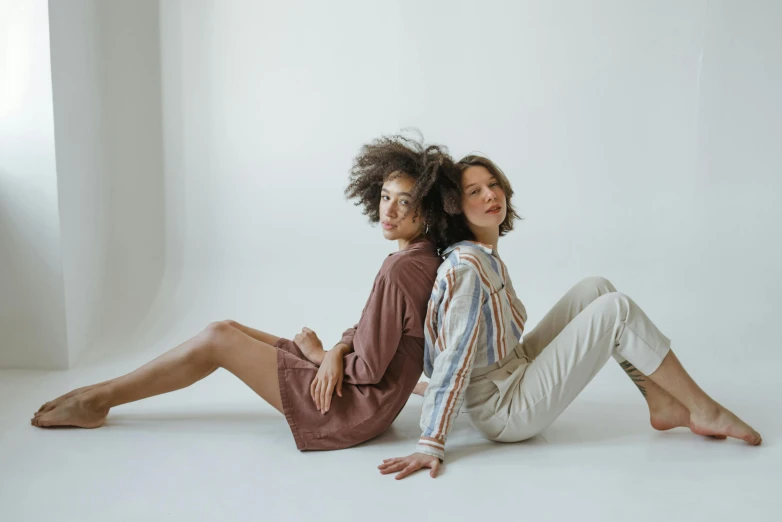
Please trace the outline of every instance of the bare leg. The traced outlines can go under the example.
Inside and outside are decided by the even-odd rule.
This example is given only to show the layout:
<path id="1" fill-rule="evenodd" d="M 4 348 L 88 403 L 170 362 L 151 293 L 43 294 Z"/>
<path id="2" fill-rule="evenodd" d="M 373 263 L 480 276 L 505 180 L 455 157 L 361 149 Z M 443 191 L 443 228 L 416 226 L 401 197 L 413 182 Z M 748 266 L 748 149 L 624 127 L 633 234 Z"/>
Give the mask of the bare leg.
<path id="1" fill-rule="evenodd" d="M 226 322 L 217 322 L 211 324 L 198 335 L 131 373 L 95 386 L 67 399 L 49 411 L 35 416 L 32 420 L 32 424 L 39 427 L 58 426 L 71 426 L 94 428 L 103 424 L 110 408 L 186 387 L 202 379 L 221 366 L 241 379 L 259 395 L 278 410 L 282 411 L 276 364 L 276 350 L 273 346 L 253 338 Z"/>
<path id="2" fill-rule="evenodd" d="M 116 378 L 110 380 L 76 389 L 42 405 L 36 414 L 37 415 L 50 411 L 66 400 L 92 389 L 111 383 L 117 380 Z M 279 337 L 241 324 L 232 320 L 223 321 L 223 322 L 241 331 L 252 338 L 272 346 L 279 340 Z"/>
<path id="3" fill-rule="evenodd" d="M 655 429 L 663 431 L 678 427 L 690 427 L 690 412 L 686 407 L 635 368 L 631 363 L 625 361 L 618 363 L 635 384 L 645 399 L 649 409 L 651 426 Z"/>
<path id="4" fill-rule="evenodd" d="M 690 413 L 690 428 L 694 433 L 719 438 L 731 437 L 740 439 L 752 445 L 759 445 L 762 441 L 760 434 L 728 410 L 716 402 L 701 389 L 689 375 L 683 367 L 674 353 L 670 351 L 657 369 L 648 376 L 654 382 L 669 393 L 688 409 Z"/>

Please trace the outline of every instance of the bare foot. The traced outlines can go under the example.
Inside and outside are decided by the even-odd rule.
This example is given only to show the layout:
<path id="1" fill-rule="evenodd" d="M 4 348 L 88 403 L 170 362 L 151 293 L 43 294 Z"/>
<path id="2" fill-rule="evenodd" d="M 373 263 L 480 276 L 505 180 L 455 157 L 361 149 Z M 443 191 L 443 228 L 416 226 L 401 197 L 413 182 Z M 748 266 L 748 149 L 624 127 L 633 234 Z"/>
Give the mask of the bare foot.
<path id="1" fill-rule="evenodd" d="M 414 388 L 412 393 L 415 394 L 423 396 L 428 385 L 428 383 L 424 381 L 419 381 Z"/>
<path id="2" fill-rule="evenodd" d="M 50 411 L 64 402 L 69 399 L 75 396 L 95 388 L 102 384 L 95 384 L 76 389 L 69 392 L 57 398 L 42 405 L 36 413 L 36 416 L 46 412 Z"/>
<path id="3" fill-rule="evenodd" d="M 669 395 L 665 394 L 649 402 L 650 414 L 650 421 L 653 428 L 662 431 L 669 430 L 676 427 L 690 427 L 690 412 L 684 405 Z"/>
<path id="4" fill-rule="evenodd" d="M 103 425 L 109 410 L 104 404 L 99 395 L 93 392 L 88 391 L 65 400 L 51 410 L 37 415 L 31 420 L 31 424 L 38 427 L 71 426 L 85 428 L 96 428 Z"/>
<path id="5" fill-rule="evenodd" d="M 691 413 L 690 418 L 690 428 L 692 432 L 701 435 L 710 436 L 723 439 L 729 437 L 740 439 L 752 445 L 760 445 L 762 441 L 760 434 L 740 419 L 734 414 L 720 405 L 715 403 L 711 410 L 706 413 Z"/>

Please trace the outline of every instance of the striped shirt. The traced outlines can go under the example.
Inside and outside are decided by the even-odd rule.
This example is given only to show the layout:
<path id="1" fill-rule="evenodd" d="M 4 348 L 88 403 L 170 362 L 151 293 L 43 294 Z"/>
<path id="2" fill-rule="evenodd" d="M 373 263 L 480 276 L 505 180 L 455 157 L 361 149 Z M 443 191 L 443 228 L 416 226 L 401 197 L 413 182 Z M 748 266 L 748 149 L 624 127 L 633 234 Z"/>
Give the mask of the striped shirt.
<path id="1" fill-rule="evenodd" d="M 527 315 L 525 307 L 515 294 L 505 265 L 490 246 L 471 241 L 462 241 L 447 248 L 444 252 L 445 259 L 439 268 L 428 307 L 425 328 L 424 372 L 431 379 L 425 394 L 420 426 L 423 432 L 417 446 L 417 451 L 444 459 L 445 440 L 460 409 L 472 370 L 490 365 L 502 359 L 516 347 L 523 333 Z"/>

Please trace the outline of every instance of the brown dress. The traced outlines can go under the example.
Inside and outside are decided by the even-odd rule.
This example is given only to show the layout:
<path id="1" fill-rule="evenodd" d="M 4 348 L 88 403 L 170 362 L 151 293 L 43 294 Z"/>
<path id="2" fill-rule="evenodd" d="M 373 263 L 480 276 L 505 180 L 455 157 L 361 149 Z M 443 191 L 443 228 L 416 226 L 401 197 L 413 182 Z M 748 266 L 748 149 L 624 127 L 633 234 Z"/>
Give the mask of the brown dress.
<path id="1" fill-rule="evenodd" d="M 385 431 L 401 411 L 423 371 L 424 323 L 429 299 L 440 261 L 433 244 L 428 241 L 420 241 L 387 257 L 375 279 L 372 291 L 356 326 L 347 330 L 340 341 L 353 347 L 354 351 L 344 357 L 344 376 L 341 398 L 334 393 L 329 412 L 320 414 L 310 394 L 310 386 L 319 368 L 307 360 L 292 340 L 281 339 L 276 343 L 278 376 L 284 412 L 299 450 L 330 450 L 350 447 L 375 437 Z"/>

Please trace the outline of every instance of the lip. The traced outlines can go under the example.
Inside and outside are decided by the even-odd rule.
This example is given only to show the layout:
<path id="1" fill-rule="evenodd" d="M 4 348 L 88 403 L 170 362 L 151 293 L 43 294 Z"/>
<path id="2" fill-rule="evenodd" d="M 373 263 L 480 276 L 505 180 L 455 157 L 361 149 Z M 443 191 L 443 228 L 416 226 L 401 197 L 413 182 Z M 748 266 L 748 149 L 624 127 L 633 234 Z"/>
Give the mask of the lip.
<path id="1" fill-rule="evenodd" d="M 395 226 L 397 225 L 393 225 L 387 222 L 382 222 L 382 224 L 381 225 L 384 230 L 390 230 L 397 227 Z"/>
<path id="2" fill-rule="evenodd" d="M 502 210 L 502 206 L 500 205 L 495 205 L 485 212 L 488 214 L 497 214 Z"/>

